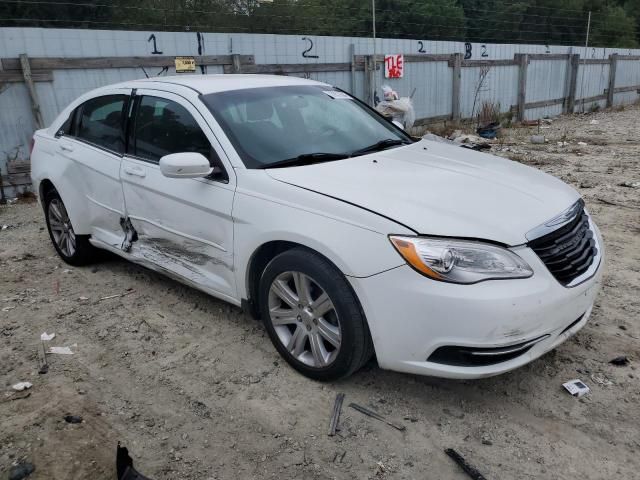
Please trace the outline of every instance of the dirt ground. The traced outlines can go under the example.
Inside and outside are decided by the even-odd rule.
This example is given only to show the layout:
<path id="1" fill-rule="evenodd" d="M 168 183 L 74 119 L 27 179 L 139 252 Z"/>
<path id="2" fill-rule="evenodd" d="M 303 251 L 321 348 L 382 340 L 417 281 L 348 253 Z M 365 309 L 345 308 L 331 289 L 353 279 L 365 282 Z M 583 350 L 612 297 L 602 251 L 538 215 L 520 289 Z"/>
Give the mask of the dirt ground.
<path id="1" fill-rule="evenodd" d="M 70 268 L 56 256 L 45 229 L 42 212 L 36 203 L 0 206 L 0 211 L 0 268 L 0 478 L 5 479 L 12 464 L 27 460 L 37 467 L 29 479 L 115 479 L 115 453 L 118 440 L 128 447 L 139 471 L 153 479 L 247 479 L 270 478 L 321 479 L 463 479 L 467 477 L 442 451 L 450 446 L 458 450 L 489 479 L 637 479 L 640 475 L 640 322 L 640 189 L 619 184 L 640 182 L 640 107 L 556 119 L 540 131 L 550 140 L 546 145 L 530 145 L 528 138 L 537 128 L 510 129 L 492 150 L 562 178 L 580 191 L 604 236 L 608 256 L 602 290 L 589 323 L 578 335 L 534 363 L 504 375 L 479 381 L 457 381 L 413 376 L 380 370 L 374 362 L 347 380 L 325 384 L 310 381 L 293 371 L 279 358 L 261 325 L 236 308 L 155 273 L 115 258 L 84 268 Z M 50 372 L 38 375 L 39 337 L 44 331 L 57 333 L 51 345 L 74 346 L 75 355 L 49 355 Z M 337 392 L 346 393 L 338 436 L 327 437 L 328 423 Z M 406 426 L 403 433 L 347 407 L 353 401 Z M 579 400 L 565 393 L 560 384 L 580 377 L 592 392 Z M 11 385 L 22 380 L 34 383 L 25 399 L 12 392 Z M 627 355 L 631 364 L 620 368 L 607 362 L 620 355 Z M 63 418 L 67 414 L 82 415 L 84 422 L 70 425 Z"/>

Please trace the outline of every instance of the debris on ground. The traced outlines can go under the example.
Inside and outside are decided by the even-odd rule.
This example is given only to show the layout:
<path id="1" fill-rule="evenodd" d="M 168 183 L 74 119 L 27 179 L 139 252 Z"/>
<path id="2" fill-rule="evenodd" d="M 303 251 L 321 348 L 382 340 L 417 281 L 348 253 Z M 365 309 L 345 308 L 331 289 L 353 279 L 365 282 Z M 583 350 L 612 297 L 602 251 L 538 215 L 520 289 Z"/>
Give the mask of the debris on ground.
<path id="1" fill-rule="evenodd" d="M 533 144 L 544 144 L 546 143 L 546 139 L 544 135 L 532 135 L 530 138 L 530 142 Z"/>
<path id="2" fill-rule="evenodd" d="M 335 436 L 337 428 L 341 411 L 342 405 L 345 395 L 344 393 L 338 393 L 335 400 L 332 414 L 330 422 L 330 426 L 328 436 Z"/>
<path id="3" fill-rule="evenodd" d="M 598 125 L 599 123 L 599 121 L 594 119 L 593 118 L 590 122 L 590 125 Z"/>
<path id="4" fill-rule="evenodd" d="M 21 480 L 28 477 L 28 476 L 35 471 L 35 466 L 31 463 L 25 462 L 14 466 L 10 469 L 9 476 L 9 480 Z"/>
<path id="5" fill-rule="evenodd" d="M 98 300 L 101 301 L 116 298 L 123 297 L 130 294 L 134 293 L 135 290 L 131 289 L 129 289 L 125 292 L 120 294 L 115 294 L 102 297 Z"/>
<path id="6" fill-rule="evenodd" d="M 41 341 L 49 341 L 56 337 L 55 333 L 48 334 L 45 332 L 41 334 Z"/>
<path id="7" fill-rule="evenodd" d="M 590 388 L 579 379 L 573 379 L 563 384 L 563 386 L 571 395 L 579 398 L 585 395 L 590 392 Z"/>
<path id="8" fill-rule="evenodd" d="M 373 411 L 361 406 L 354 403 L 352 403 L 348 406 L 366 415 L 381 421 L 394 428 L 400 431 L 404 431 L 406 428 L 405 426 L 396 424 L 388 420 L 381 415 Z"/>
<path id="9" fill-rule="evenodd" d="M 629 360 L 626 356 L 619 356 L 609 361 L 611 362 L 608 363 L 618 366 L 625 366 L 629 365 L 630 361 Z"/>
<path id="10" fill-rule="evenodd" d="M 455 450 L 451 448 L 447 448 L 444 452 L 457 463 L 468 476 L 474 480 L 487 480 L 475 467 L 471 465 Z"/>
<path id="11" fill-rule="evenodd" d="M 76 415 L 66 415 L 64 418 L 64 420 L 68 423 L 74 424 L 78 424 L 83 422 L 83 420 L 82 416 Z"/>
<path id="12" fill-rule="evenodd" d="M 17 391 L 21 391 L 29 389 L 32 387 L 32 383 L 28 382 L 20 382 L 13 385 L 12 386 L 13 390 Z"/>
<path id="13" fill-rule="evenodd" d="M 605 376 L 602 374 L 592 374 L 591 377 L 592 380 L 599 385 L 607 387 L 612 386 L 614 383 Z"/>
<path id="14" fill-rule="evenodd" d="M 487 139 L 495 139 L 497 136 L 499 129 L 500 131 L 501 126 L 499 122 L 493 122 L 487 125 L 477 128 L 476 133 L 481 137 Z"/>
<path id="15" fill-rule="evenodd" d="M 133 465 L 133 461 L 128 452 L 127 447 L 121 447 L 119 441 L 117 447 L 116 464 L 117 480 L 152 480 L 136 471 Z"/>
<path id="16" fill-rule="evenodd" d="M 580 141 L 576 143 L 578 144 L 576 145 L 581 146 L 587 146 L 588 144 L 586 142 Z"/>
<path id="17" fill-rule="evenodd" d="M 619 186 L 631 188 L 640 188 L 640 182 L 631 182 L 625 181 L 627 182 L 622 182 L 617 185 Z"/>
<path id="18" fill-rule="evenodd" d="M 77 344 L 74 344 L 70 347 L 69 346 L 61 347 L 50 347 L 47 353 L 54 354 L 68 355 L 72 355 L 75 353 L 71 350 L 71 347 L 78 347 L 77 346 Z"/>

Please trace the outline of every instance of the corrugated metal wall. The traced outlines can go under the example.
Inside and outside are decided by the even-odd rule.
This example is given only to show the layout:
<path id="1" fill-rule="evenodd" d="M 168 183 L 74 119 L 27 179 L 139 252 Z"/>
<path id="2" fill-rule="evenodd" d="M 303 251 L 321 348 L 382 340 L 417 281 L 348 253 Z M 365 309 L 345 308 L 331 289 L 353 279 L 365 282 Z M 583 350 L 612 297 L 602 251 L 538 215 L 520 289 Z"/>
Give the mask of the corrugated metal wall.
<path id="1" fill-rule="evenodd" d="M 232 34 L 204 33 L 199 45 L 197 32 L 170 32 L 13 28 L 0 28 L 0 58 L 15 58 L 24 53 L 32 57 L 150 56 L 154 50 L 154 43 L 149 36 L 155 35 L 155 50 L 169 56 L 196 56 L 200 46 L 204 55 L 253 54 L 256 64 L 351 63 L 351 44 L 356 55 L 373 54 L 372 39 L 355 37 L 311 37 L 288 35 Z M 593 48 L 587 49 L 561 46 L 486 44 L 421 40 L 377 39 L 376 53 L 433 54 L 466 53 L 470 60 L 513 59 L 515 53 L 548 54 L 578 53 L 583 58 L 606 59 L 612 53 L 623 55 L 640 55 L 640 50 Z M 377 85 L 389 84 L 403 96 L 414 92 L 413 100 L 418 118 L 452 114 L 452 70 L 446 62 L 414 62 L 406 64 L 404 79 L 384 80 L 382 70 L 377 72 Z M 54 70 L 54 82 L 36 82 L 36 88 L 45 122 L 49 124 L 61 109 L 82 93 L 97 87 L 121 81 L 145 77 L 142 69 L 120 68 L 114 69 Z M 4 168 L 7 158 L 27 158 L 29 140 L 34 128 L 27 89 L 23 84 L 9 83 L 0 88 L 0 168 Z M 502 112 L 517 104 L 518 66 L 493 66 L 483 84 L 478 90 L 479 67 L 462 68 L 460 109 L 462 117 L 471 117 L 475 98 L 475 113 L 484 101 L 500 102 Z M 566 95 L 568 76 L 568 62 L 563 59 L 544 59 L 531 62 L 528 69 L 526 102 L 560 98 Z M 579 98 L 601 95 L 608 86 L 609 65 L 580 65 L 578 73 L 578 91 L 576 105 L 580 105 Z M 616 87 L 640 85 L 640 62 L 620 59 L 617 66 Z M 350 72 L 317 72 L 306 76 L 350 90 L 352 79 Z M 533 118 L 561 113 L 561 104 L 527 110 L 526 117 Z M 364 71 L 357 71 L 355 78 L 354 95 L 365 97 Z M 636 91 L 615 94 L 615 104 L 633 102 L 639 98 Z M 222 73 L 222 67 L 209 66 L 206 73 Z M 159 71 L 148 71 L 148 75 L 157 75 Z"/>

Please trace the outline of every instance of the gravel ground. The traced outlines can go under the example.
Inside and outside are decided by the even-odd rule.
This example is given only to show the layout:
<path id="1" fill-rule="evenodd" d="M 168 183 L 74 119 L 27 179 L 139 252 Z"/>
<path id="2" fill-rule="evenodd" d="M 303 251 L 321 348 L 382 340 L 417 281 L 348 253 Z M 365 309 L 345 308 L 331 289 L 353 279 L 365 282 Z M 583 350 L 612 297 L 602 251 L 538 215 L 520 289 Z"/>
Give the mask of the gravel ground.
<path id="1" fill-rule="evenodd" d="M 152 272 L 118 259 L 107 259 L 91 267 L 71 268 L 60 261 L 50 244 L 39 205 L 18 203 L 0 209 L 0 254 L 0 454 L 0 479 L 16 463 L 29 460 L 37 469 L 28 479 L 115 479 L 115 451 L 118 440 L 128 447 L 138 469 L 152 479 L 303 478 L 465 479 L 465 475 L 442 451 L 450 446 L 458 450 L 489 479 L 633 479 L 640 470 L 639 385 L 637 367 L 640 358 L 638 313 L 640 309 L 640 189 L 619 184 L 640 182 L 640 107 L 557 119 L 540 131 L 550 139 L 547 145 L 529 145 L 528 138 L 537 128 L 511 129 L 492 150 L 554 174 L 579 189 L 603 233 L 608 255 L 602 290 L 589 323 L 578 335 L 534 363 L 502 376 L 478 381 L 456 381 L 406 375 L 380 370 L 374 362 L 345 381 L 323 384 L 307 380 L 288 367 L 277 355 L 261 324 L 229 305 Z M 73 346 L 74 356 L 49 355 L 49 373 L 38 375 L 39 336 L 43 331 L 57 333 L 50 345 Z M 346 394 L 338 436 L 326 436 L 334 397 L 339 391 Z M 351 401 L 368 407 L 407 427 L 403 433 L 347 407 Z M 580 399 L 572 398 L 560 384 L 578 377 L 590 386 L 592 393 Z M 11 385 L 21 380 L 33 383 L 27 398 L 12 393 Z M 617 368 L 607 362 L 618 355 L 627 355 L 631 365 Z M 66 414 L 82 415 L 82 424 L 65 423 Z"/>

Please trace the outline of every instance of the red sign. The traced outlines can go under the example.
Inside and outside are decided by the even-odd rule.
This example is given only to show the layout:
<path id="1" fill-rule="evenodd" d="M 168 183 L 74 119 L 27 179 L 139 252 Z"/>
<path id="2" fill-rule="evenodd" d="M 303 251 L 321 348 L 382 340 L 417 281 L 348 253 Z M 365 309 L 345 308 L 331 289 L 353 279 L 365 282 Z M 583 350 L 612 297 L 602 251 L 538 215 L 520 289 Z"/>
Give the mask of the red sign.
<path id="1" fill-rule="evenodd" d="M 393 55 L 385 55 L 385 78 L 402 78 L 404 69 L 404 59 L 402 54 L 395 54 Z"/>

